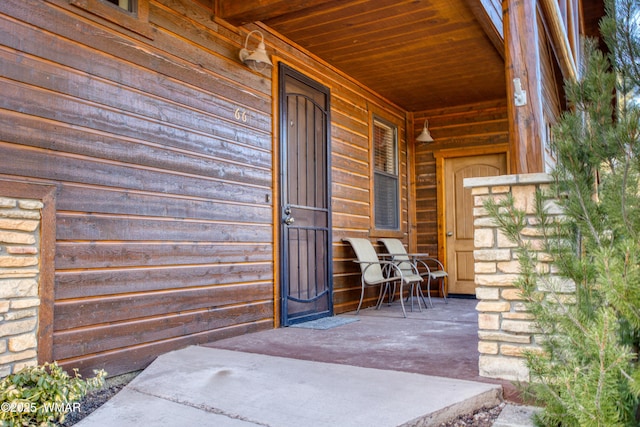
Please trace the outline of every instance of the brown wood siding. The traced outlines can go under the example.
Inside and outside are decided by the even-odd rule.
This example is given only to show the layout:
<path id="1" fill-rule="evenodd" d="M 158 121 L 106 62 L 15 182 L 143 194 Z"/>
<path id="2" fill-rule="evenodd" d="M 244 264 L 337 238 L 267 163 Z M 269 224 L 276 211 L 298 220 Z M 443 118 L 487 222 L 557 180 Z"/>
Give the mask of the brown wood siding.
<path id="1" fill-rule="evenodd" d="M 539 38 L 541 61 L 540 61 L 542 81 L 541 82 L 541 98 L 543 113 L 544 124 L 545 128 L 542 134 L 545 164 L 549 165 L 555 162 L 549 148 L 549 139 L 551 136 L 551 127 L 556 123 L 565 107 L 564 91 L 562 89 L 563 81 L 557 58 L 553 50 L 549 36 L 545 30 L 542 18 L 538 15 Z"/>
<path id="2" fill-rule="evenodd" d="M 57 185 L 55 292 L 52 357 L 66 366 L 87 370 L 103 366 L 111 375 L 144 367 L 159 353 L 179 347 L 273 326 L 273 271 L 271 91 L 269 80 L 238 65 L 234 59 L 242 39 L 241 34 L 222 28 L 210 20 L 211 10 L 190 1 L 150 2 L 151 41 L 68 5 L 68 1 L 7 0 L 0 3 L 0 93 L 0 176 Z M 235 118 L 238 109 L 246 113 L 246 122 Z"/>
<path id="3" fill-rule="evenodd" d="M 142 368 L 160 353 L 181 347 L 273 327 L 276 250 L 273 222 L 277 153 L 273 151 L 272 75 L 253 73 L 236 59 L 246 33 L 212 18 L 213 11 L 203 3 L 186 0 L 149 0 L 149 23 L 143 32 L 133 32 L 60 0 L 2 0 L 0 8 L 0 177 L 56 186 L 55 290 L 52 355 L 66 367 L 76 367 L 86 374 L 95 368 L 104 368 L 112 375 Z M 331 88 L 332 199 L 334 236 L 334 297 L 336 313 L 355 309 L 359 296 L 359 272 L 349 248 L 340 241 L 346 235 L 369 236 L 371 225 L 369 147 L 369 118 L 372 110 L 399 121 L 402 234 L 406 239 L 409 205 L 404 112 L 263 26 L 269 50 L 298 69 Z M 238 112 L 246 114 L 246 121 L 237 118 Z"/>
<path id="4" fill-rule="evenodd" d="M 508 124 L 506 102 L 501 100 L 453 108 L 441 109 L 416 113 L 414 117 L 414 135 L 418 135 L 422 129 L 425 118 L 429 120 L 429 129 L 435 141 L 429 144 L 416 142 L 416 158 L 415 162 L 416 176 L 416 208 L 417 230 L 417 250 L 440 257 L 445 254 L 438 254 L 438 233 L 437 224 L 438 216 L 436 170 L 436 162 L 433 152 L 439 150 L 499 144 L 508 142 Z"/>

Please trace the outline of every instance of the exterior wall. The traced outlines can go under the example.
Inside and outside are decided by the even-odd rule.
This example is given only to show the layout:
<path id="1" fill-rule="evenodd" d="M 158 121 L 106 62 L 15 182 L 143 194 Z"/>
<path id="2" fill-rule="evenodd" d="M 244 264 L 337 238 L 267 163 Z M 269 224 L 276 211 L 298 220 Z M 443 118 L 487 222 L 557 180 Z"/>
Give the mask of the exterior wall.
<path id="1" fill-rule="evenodd" d="M 483 207 L 484 202 L 490 198 L 497 200 L 503 198 L 509 193 L 513 195 L 515 206 L 525 211 L 528 226 L 523 233 L 524 237 L 532 242 L 532 248 L 541 248 L 541 238 L 536 226 L 534 198 L 536 190 L 548 188 L 551 178 L 545 174 L 526 174 L 484 178 L 472 178 L 464 180 L 465 187 L 470 188 L 474 197 L 475 275 L 479 333 L 479 350 L 480 354 L 479 367 L 481 376 L 518 381 L 529 381 L 529 373 L 523 358 L 523 351 L 540 351 L 538 343 L 541 338 L 537 333 L 534 320 L 525 307 L 518 291 L 513 285 L 519 274 L 519 264 L 514 251 L 515 246 L 500 232 Z M 540 249 L 538 257 L 539 261 L 537 268 L 545 272 L 551 271 L 551 259 Z M 549 216 L 561 215 L 561 211 L 549 205 Z M 569 286 L 564 290 L 569 294 L 573 292 L 573 288 Z"/>
<path id="2" fill-rule="evenodd" d="M 147 6 L 143 22 L 121 19 L 118 10 L 102 2 L 69 0 L 4 0 L 0 2 L 0 165 L 0 180 L 53 187 L 53 241 L 41 250 L 51 254 L 51 282 L 46 282 L 40 311 L 52 314 L 40 331 L 52 341 L 43 353 L 40 339 L 37 356 L 90 375 L 92 369 L 103 368 L 111 375 L 141 369 L 160 354 L 173 349 L 273 327 L 278 321 L 277 219 L 277 84 L 276 67 L 259 74 L 249 69 L 236 57 L 249 29 L 261 29 L 274 63 L 281 60 L 331 88 L 332 195 L 334 238 L 334 301 L 336 313 L 353 309 L 359 298 L 359 272 L 341 239 L 348 234 L 369 235 L 371 226 L 369 122 L 373 114 L 399 123 L 402 223 L 401 239 L 407 237 L 409 196 L 406 142 L 406 113 L 265 27 L 237 28 L 215 17 L 210 2 L 187 0 L 139 1 Z M 103 7 L 97 14 L 90 11 L 94 5 Z M 9 197 L 1 187 L 0 197 Z"/>
<path id="3" fill-rule="evenodd" d="M 505 100 L 417 114 L 413 129 L 407 129 L 407 113 L 261 24 L 239 29 L 213 16 L 212 2 L 189 0 L 139 0 L 145 7 L 144 20 L 121 19 L 117 9 L 93 0 L 1 0 L 0 13 L 0 180 L 8 182 L 9 193 L 0 187 L 0 197 L 24 198 L 15 182 L 52 187 L 52 241 L 40 248 L 52 261 L 42 265 L 51 271 L 51 281 L 40 282 L 41 311 L 49 321 L 40 324 L 39 361 L 57 360 L 66 368 L 78 367 L 83 374 L 102 367 L 111 375 L 143 368 L 158 355 L 177 348 L 274 327 L 278 321 L 278 265 L 277 189 L 278 167 L 277 67 L 258 74 L 239 62 L 237 55 L 250 29 L 261 29 L 274 63 L 283 61 L 331 89 L 331 139 L 334 276 L 334 305 L 336 313 L 353 310 L 359 299 L 359 272 L 349 248 L 340 241 L 344 236 L 381 237 L 385 234 L 372 229 L 370 124 L 373 114 L 398 124 L 401 197 L 401 230 L 393 235 L 425 252 L 437 253 L 436 186 L 432 150 L 501 143 L 508 139 Z M 407 146 L 407 134 L 416 136 L 428 116 L 436 143 L 432 146 Z M 91 11 L 94 5 L 103 5 L 98 14 Z M 367 300 L 375 301 L 374 289 Z"/>
<path id="4" fill-rule="evenodd" d="M 25 366 L 34 365 L 38 362 L 37 344 L 38 338 L 38 308 L 40 301 L 38 292 L 40 256 L 40 230 L 42 202 L 38 200 L 27 200 L 4 197 L 0 197 L 0 377 L 15 372 Z"/>
<path id="5" fill-rule="evenodd" d="M 563 80 L 556 61 L 552 45 L 547 34 L 542 30 L 544 26 L 539 15 L 538 19 L 540 52 L 541 56 L 540 70 L 542 77 L 541 90 L 542 115 L 544 128 L 541 134 L 541 142 L 543 153 L 543 172 L 547 172 L 552 168 L 555 161 L 549 147 L 552 126 L 556 123 L 562 113 L 565 109 L 565 101 L 562 89 L 562 84 Z"/>
<path id="6" fill-rule="evenodd" d="M 437 195 L 436 164 L 434 152 L 442 150 L 484 146 L 506 143 L 509 139 L 508 130 L 507 108 L 505 100 L 496 101 L 453 108 L 421 112 L 414 115 L 413 136 L 418 135 L 422 129 L 425 119 L 429 119 L 429 129 L 435 141 L 429 144 L 415 143 L 416 205 L 416 239 L 417 243 L 416 252 L 427 253 L 443 258 L 446 254 L 438 254 L 438 230 L 437 226 L 438 218 Z"/>
<path id="7" fill-rule="evenodd" d="M 10 1 L 0 3 L 1 54 L 0 178 L 50 184 L 56 188 L 55 248 L 43 248 L 55 252 L 55 283 L 49 291 L 56 294 L 45 308 L 53 311 L 51 359 L 89 374 L 93 368 L 103 368 L 112 375 L 142 368 L 157 355 L 176 348 L 273 326 L 273 249 L 272 204 L 266 201 L 272 192 L 271 80 L 238 65 L 233 57 L 241 44 L 242 35 L 211 22 L 211 10 L 192 2 L 154 2 L 149 11 L 148 35 L 141 35 L 72 5 L 69 1 Z M 235 118 L 237 109 L 248 112 L 246 122 Z"/>

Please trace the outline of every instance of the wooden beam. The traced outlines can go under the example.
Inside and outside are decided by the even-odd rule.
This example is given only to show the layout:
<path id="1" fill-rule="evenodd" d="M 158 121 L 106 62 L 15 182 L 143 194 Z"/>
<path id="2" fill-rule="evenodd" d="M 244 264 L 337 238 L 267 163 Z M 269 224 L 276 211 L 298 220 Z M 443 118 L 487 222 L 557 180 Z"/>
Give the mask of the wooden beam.
<path id="1" fill-rule="evenodd" d="M 511 170 L 513 174 L 543 172 L 542 134 L 544 123 L 542 108 L 539 37 L 536 15 L 536 0 L 504 0 L 503 5 L 505 44 L 505 65 L 507 89 L 507 108 L 508 112 L 511 153 Z M 518 78 L 522 88 L 526 93 L 526 102 L 516 102 L 515 95 L 516 84 L 514 80 Z"/>
<path id="2" fill-rule="evenodd" d="M 258 21 L 264 21 L 282 15 L 287 14 L 314 7 L 337 0 L 216 0 L 216 15 L 234 25 L 239 26 Z"/>
<path id="3" fill-rule="evenodd" d="M 505 57 L 504 34 L 501 2 L 496 0 L 466 0 L 467 4 L 478 21 L 483 30 L 497 51 L 504 60 Z"/>
<path id="4" fill-rule="evenodd" d="M 564 79 L 577 80 L 578 71 L 576 63 L 574 59 L 573 52 L 568 37 L 568 32 L 565 24 L 561 18 L 561 14 L 557 0 L 544 0 L 540 1 L 542 13 L 549 30 L 551 40 L 558 56 L 558 60 Z"/>

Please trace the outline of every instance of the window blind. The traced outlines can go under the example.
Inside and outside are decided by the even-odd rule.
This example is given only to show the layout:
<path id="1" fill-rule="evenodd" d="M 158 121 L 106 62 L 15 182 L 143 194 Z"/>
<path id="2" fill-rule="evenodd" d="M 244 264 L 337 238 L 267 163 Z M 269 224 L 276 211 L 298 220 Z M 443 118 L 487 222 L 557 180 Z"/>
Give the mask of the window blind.
<path id="1" fill-rule="evenodd" d="M 399 214 L 397 144 L 396 128 L 378 120 L 374 120 L 373 128 L 374 164 L 374 215 L 376 228 L 387 229 L 399 229 Z"/>

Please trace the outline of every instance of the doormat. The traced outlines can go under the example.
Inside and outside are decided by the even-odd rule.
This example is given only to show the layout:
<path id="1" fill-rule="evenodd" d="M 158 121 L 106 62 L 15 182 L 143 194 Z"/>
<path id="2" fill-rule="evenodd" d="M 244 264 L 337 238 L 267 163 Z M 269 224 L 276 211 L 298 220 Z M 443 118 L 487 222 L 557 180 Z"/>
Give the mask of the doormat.
<path id="1" fill-rule="evenodd" d="M 334 316 L 332 317 L 326 317 L 306 322 L 290 325 L 292 327 L 312 329 L 325 330 L 333 328 L 354 322 L 359 321 L 359 319 L 346 317 L 340 317 Z"/>

